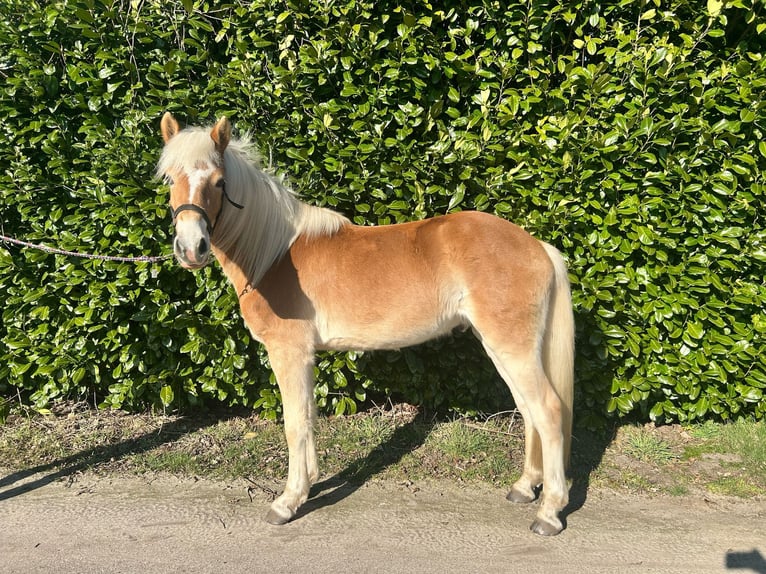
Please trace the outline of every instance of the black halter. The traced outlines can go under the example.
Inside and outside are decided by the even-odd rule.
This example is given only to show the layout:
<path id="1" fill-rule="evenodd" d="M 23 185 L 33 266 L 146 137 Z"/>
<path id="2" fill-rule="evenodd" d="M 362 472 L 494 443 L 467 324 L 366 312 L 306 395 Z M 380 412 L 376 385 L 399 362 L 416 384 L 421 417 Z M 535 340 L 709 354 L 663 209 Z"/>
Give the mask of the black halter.
<path id="1" fill-rule="evenodd" d="M 214 229 L 214 225 L 211 221 L 206 211 L 200 206 L 193 204 L 183 204 L 174 209 L 171 208 L 171 213 L 174 226 L 179 215 L 179 214 L 185 211 L 191 211 L 200 215 L 206 223 L 208 229 L 208 233 L 212 236 Z M 226 190 L 226 186 L 224 181 L 223 188 L 223 198 L 234 207 L 241 210 L 244 206 L 233 201 L 228 194 Z M 216 220 L 217 223 L 223 210 L 224 204 L 223 201 Z"/>

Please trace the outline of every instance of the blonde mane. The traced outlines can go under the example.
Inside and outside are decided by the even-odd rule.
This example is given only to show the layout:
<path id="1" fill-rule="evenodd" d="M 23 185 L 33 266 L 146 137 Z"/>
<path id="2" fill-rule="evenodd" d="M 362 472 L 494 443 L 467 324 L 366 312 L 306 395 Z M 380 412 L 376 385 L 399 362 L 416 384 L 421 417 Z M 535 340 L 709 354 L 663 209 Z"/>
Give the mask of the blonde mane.
<path id="1" fill-rule="evenodd" d="M 302 203 L 282 179 L 261 169 L 259 157 L 248 136 L 231 140 L 225 151 L 223 159 L 227 193 L 233 202 L 243 206 L 239 210 L 224 199 L 211 241 L 215 249 L 223 252 L 245 272 L 251 284 L 256 285 L 268 269 L 285 254 L 296 239 L 301 236 L 315 237 L 334 234 L 350 221 L 335 211 Z M 175 135 L 165 146 L 158 165 L 158 173 L 162 175 L 174 169 L 190 173 L 200 161 L 220 165 L 221 159 L 210 136 L 210 128 L 188 128 Z"/>

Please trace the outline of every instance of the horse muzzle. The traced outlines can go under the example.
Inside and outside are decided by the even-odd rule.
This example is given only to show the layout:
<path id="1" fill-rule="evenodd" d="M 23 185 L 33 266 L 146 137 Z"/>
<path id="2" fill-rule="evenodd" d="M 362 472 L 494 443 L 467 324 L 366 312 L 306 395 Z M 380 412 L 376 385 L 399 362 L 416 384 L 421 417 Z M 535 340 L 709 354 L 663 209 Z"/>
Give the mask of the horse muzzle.
<path id="1" fill-rule="evenodd" d="M 206 246 L 203 239 L 195 249 L 188 249 L 182 246 L 177 236 L 174 245 L 174 253 L 177 260 L 182 267 L 191 270 L 196 270 L 206 266 L 209 261 L 210 250 Z"/>
<path id="2" fill-rule="evenodd" d="M 202 219 L 196 218 L 189 218 L 191 219 L 176 222 L 176 235 L 174 241 L 174 253 L 176 258 L 181 266 L 187 269 L 194 270 L 202 268 L 208 263 L 210 256 L 210 239 L 206 223 Z"/>

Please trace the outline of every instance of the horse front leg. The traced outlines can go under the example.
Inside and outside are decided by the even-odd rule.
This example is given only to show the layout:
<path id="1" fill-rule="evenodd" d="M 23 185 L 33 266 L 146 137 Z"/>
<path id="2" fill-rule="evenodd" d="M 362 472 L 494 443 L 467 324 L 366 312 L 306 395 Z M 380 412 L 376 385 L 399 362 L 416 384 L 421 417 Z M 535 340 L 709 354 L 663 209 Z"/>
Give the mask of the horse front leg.
<path id="1" fill-rule="evenodd" d="M 273 347 L 268 349 L 270 362 L 278 383 L 282 397 L 285 432 L 289 453 L 287 482 L 284 491 L 272 504 L 266 518 L 266 522 L 277 525 L 285 524 L 294 517 L 299 507 L 307 500 L 312 482 L 317 479 L 318 472 L 314 438 L 315 406 L 313 392 L 313 350 L 304 350 L 293 345 L 289 347 Z"/>

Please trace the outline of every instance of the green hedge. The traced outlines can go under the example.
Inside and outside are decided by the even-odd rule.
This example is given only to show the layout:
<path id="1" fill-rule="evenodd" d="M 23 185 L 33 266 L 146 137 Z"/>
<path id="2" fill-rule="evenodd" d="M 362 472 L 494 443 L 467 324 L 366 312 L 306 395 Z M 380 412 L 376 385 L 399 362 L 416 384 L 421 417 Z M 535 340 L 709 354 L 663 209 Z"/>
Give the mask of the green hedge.
<path id="1" fill-rule="evenodd" d="M 360 224 L 385 224 L 466 209 L 496 212 L 559 247 L 569 260 L 577 320 L 577 409 L 580 420 L 592 425 L 610 415 L 670 421 L 766 415 L 764 171 L 766 164 L 766 21 L 761 0 L 618 2 L 400 2 L 293 0 L 236 3 L 81 0 L 42 2 L 0 0 L 0 221 L 5 234 L 73 250 L 128 255 L 169 253 L 171 236 L 166 190 L 151 177 L 161 148 L 158 120 L 167 109 L 194 125 L 228 114 L 240 132 L 252 131 L 268 163 L 287 175 L 307 201 L 337 208 Z M 253 405 L 271 417 L 279 414 L 279 396 L 264 354 L 243 328 L 234 296 L 216 266 L 193 275 L 170 263 L 149 265 L 82 260 L 0 245 L 0 292 L 3 298 L 0 355 L 0 397 L 20 396 L 41 409 L 57 397 L 82 398 L 126 409 L 223 403 Z M 317 395 L 325 411 L 350 412 L 363 402 L 393 394 L 441 410 L 490 411 L 508 406 L 508 395 L 475 340 L 460 336 L 397 353 L 329 354 L 319 356 Z"/>

